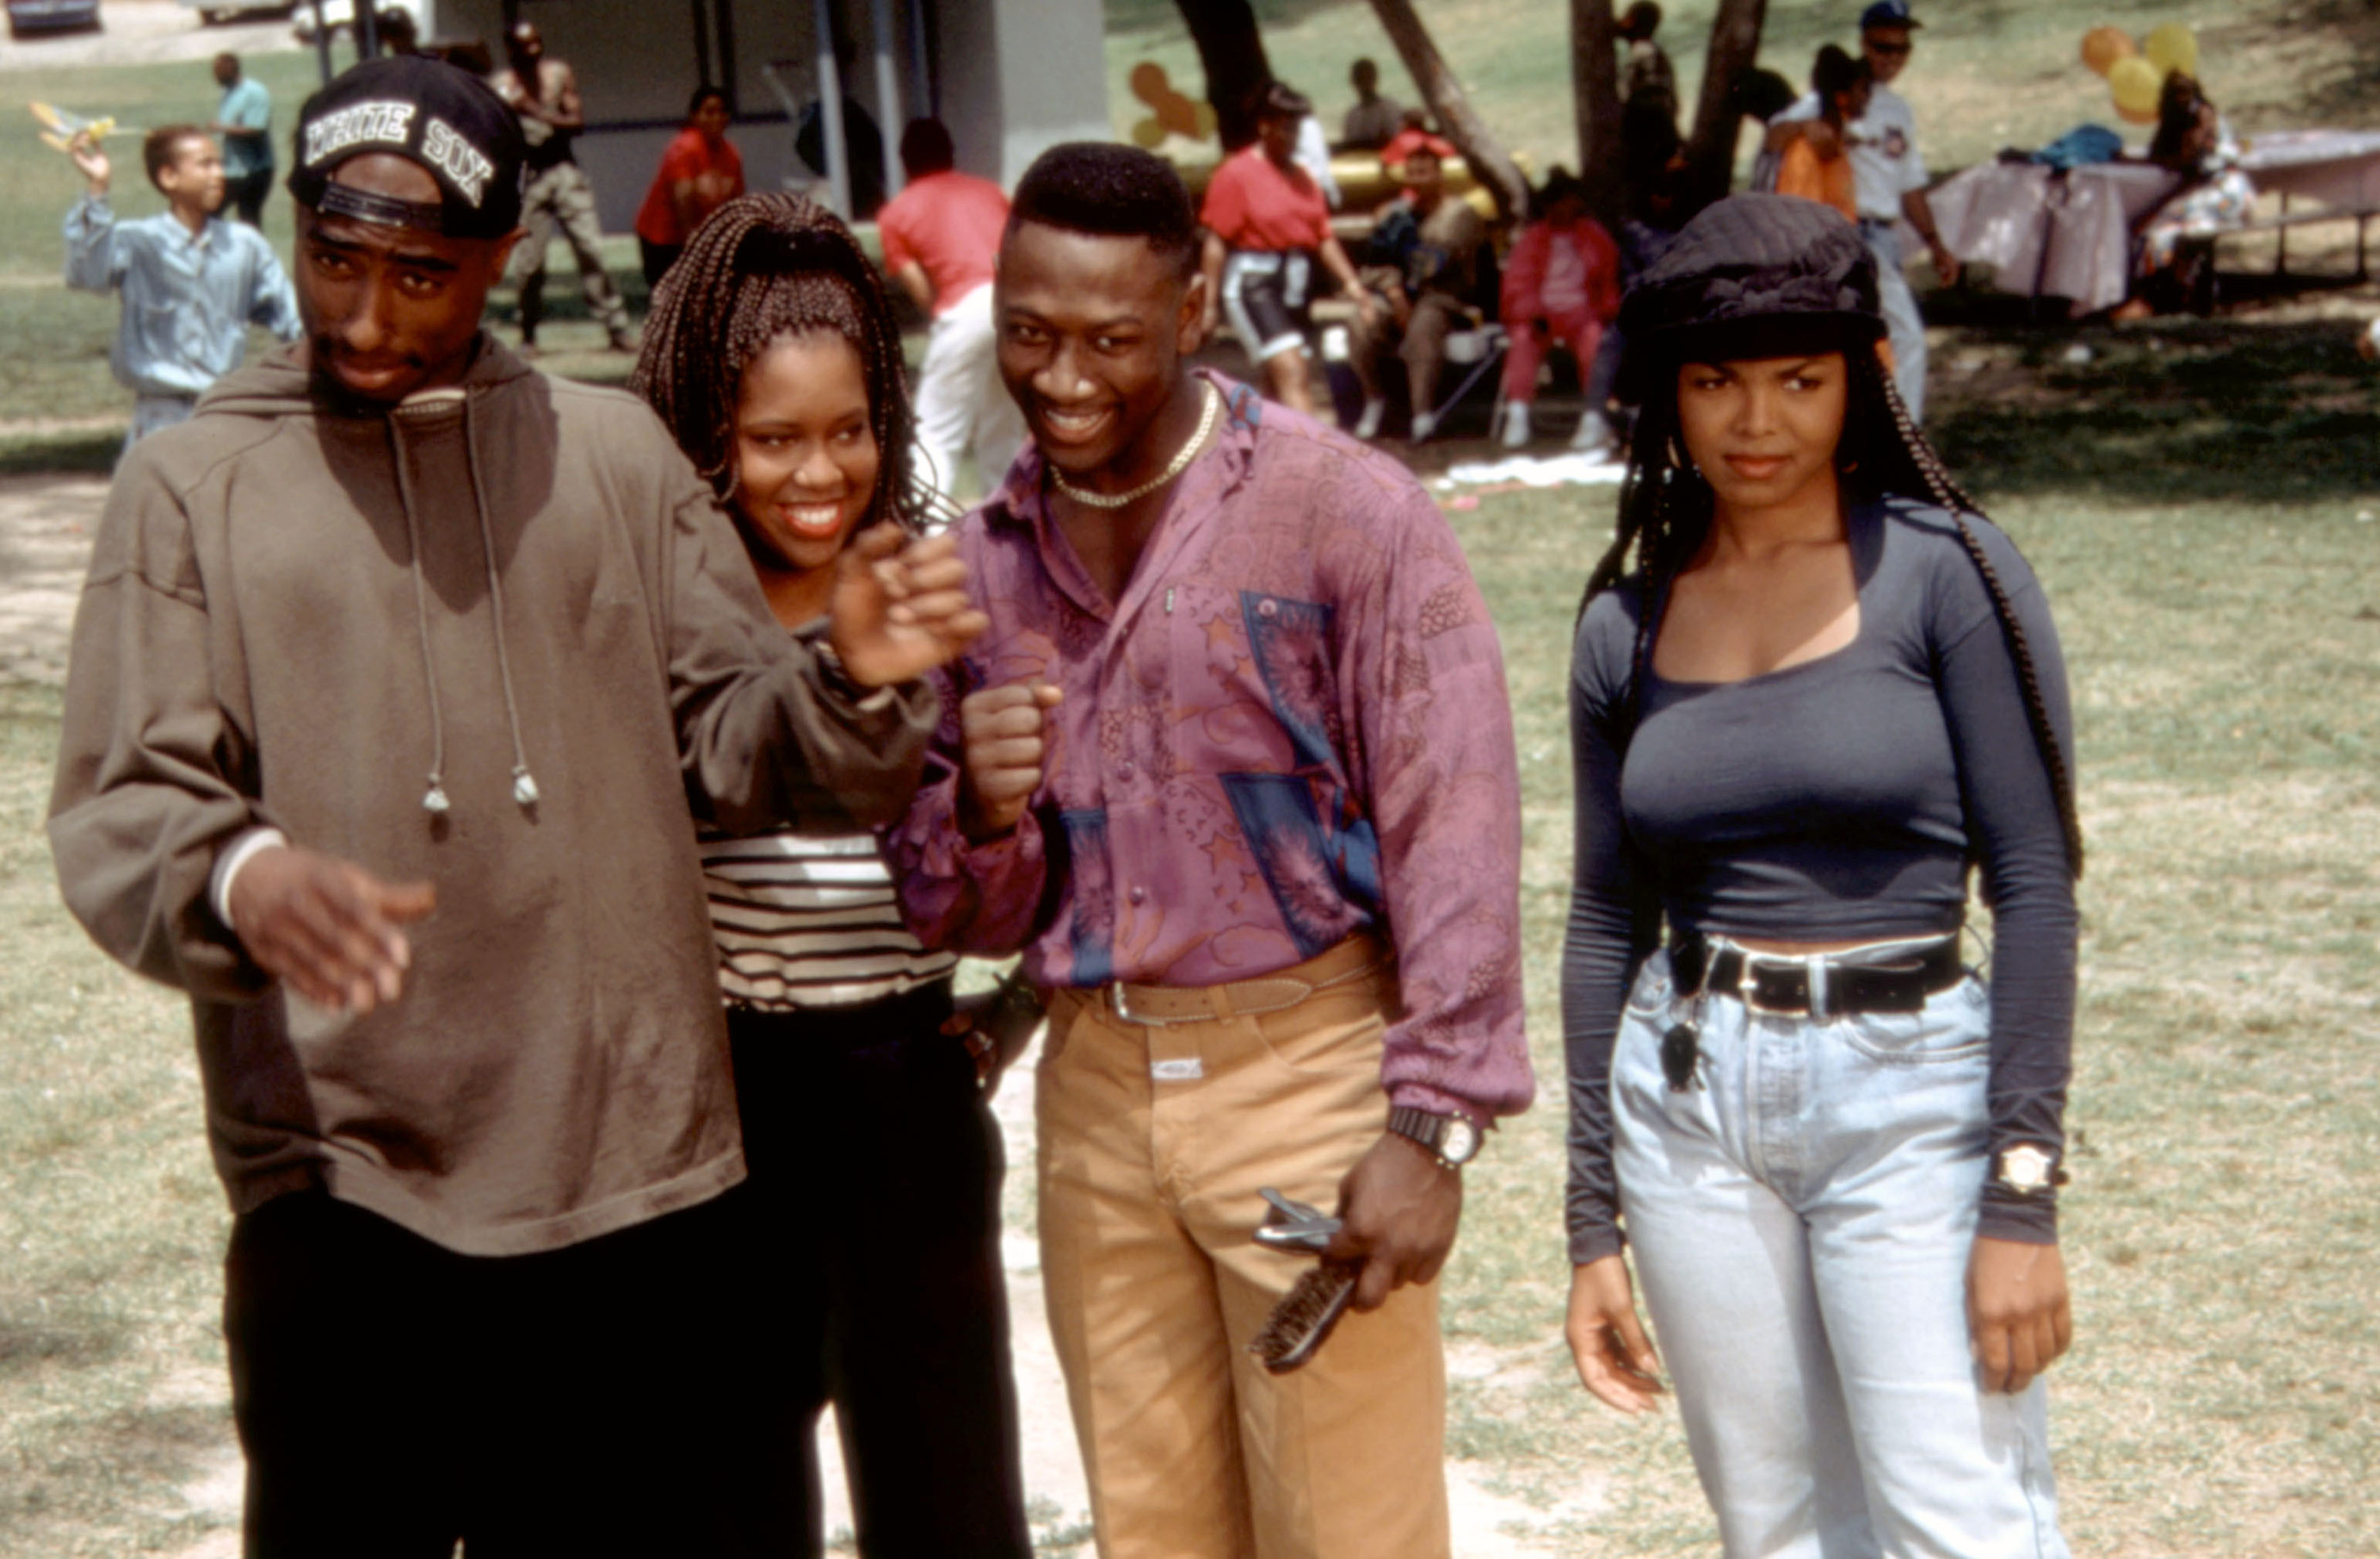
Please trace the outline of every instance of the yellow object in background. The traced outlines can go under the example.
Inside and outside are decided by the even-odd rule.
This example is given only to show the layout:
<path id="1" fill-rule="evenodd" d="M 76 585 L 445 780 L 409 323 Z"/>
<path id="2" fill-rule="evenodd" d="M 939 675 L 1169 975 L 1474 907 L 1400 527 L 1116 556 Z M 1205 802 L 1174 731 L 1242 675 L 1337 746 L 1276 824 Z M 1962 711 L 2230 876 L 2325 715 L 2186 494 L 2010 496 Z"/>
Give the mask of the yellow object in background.
<path id="1" fill-rule="evenodd" d="M 2155 123 L 2164 74 L 2144 58 L 2135 55 L 2118 60 L 2108 72 L 2107 78 L 2116 108 L 2120 116 L 2135 124 Z"/>
<path id="2" fill-rule="evenodd" d="M 2107 77 L 2117 63 L 2138 53 L 2138 49 L 2130 35 L 2120 29 L 2110 25 L 2102 25 L 2092 29 L 2083 35 L 2081 45 L 2082 57 L 2088 67 L 2100 76 Z"/>
<path id="3" fill-rule="evenodd" d="M 2198 74 L 2199 54 L 2193 30 L 2184 23 L 2172 22 L 2159 26 L 2149 33 L 2144 42 L 2145 57 L 2160 83 L 2168 73 L 2177 70 L 2194 77 Z"/>
<path id="4" fill-rule="evenodd" d="M 1132 93 L 1152 110 L 1151 115 L 1135 123 L 1130 135 L 1135 144 L 1153 151 L 1171 134 L 1196 141 L 1213 137 L 1217 120 L 1211 105 L 1187 97 L 1172 85 L 1164 67 L 1152 61 L 1145 61 L 1135 67 L 1127 79 Z"/>
<path id="5" fill-rule="evenodd" d="M 27 106 L 34 118 L 44 127 L 39 137 L 44 143 L 62 152 L 70 152 L 73 137 L 87 131 L 94 140 L 117 133 L 120 128 L 112 116 L 87 119 L 50 104 L 31 101 Z"/>

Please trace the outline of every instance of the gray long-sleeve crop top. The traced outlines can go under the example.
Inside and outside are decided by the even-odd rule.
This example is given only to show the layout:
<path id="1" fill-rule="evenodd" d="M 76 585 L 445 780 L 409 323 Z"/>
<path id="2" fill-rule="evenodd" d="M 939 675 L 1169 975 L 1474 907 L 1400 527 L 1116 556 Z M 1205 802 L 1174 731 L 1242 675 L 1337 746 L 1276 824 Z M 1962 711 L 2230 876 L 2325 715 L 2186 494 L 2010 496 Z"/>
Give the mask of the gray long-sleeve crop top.
<path id="1" fill-rule="evenodd" d="M 2036 744 L 2013 658 L 1984 579 L 1947 512 L 1903 499 L 1853 507 L 1847 522 L 1860 609 L 1858 634 L 1845 649 L 1778 671 L 1724 685 L 1668 682 L 1648 670 L 1633 732 L 1622 731 L 1642 596 L 1633 580 L 1595 599 L 1575 639 L 1572 688 L 1576 859 L 1561 979 L 1570 1101 L 1568 1219 L 1572 1261 L 1588 1261 L 1621 1248 L 1610 1150 L 1609 1065 L 1629 984 L 1667 921 L 1672 930 L 1806 942 L 1954 932 L 1962 922 L 1967 859 L 1977 859 L 1994 922 L 1988 1101 L 1992 1153 L 2022 1141 L 2060 1151 L 2073 1012 L 2076 925 L 2072 879 L 2053 782 Z M 2048 713 L 2071 773 L 2072 736 L 2063 664 L 2046 600 L 2027 563 L 1997 527 L 1969 517 L 2030 646 Z M 1986 1183 L 1979 1232 L 2038 1244 L 2056 1238 L 2053 1194 L 2023 1195 Z"/>

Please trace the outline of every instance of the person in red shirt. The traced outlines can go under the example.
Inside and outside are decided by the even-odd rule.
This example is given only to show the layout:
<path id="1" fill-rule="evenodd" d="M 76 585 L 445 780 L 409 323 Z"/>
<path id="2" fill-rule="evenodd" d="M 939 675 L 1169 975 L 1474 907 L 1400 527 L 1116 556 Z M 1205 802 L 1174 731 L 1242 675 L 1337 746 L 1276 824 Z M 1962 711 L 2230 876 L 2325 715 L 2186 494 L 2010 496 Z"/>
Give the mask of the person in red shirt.
<path id="1" fill-rule="evenodd" d="M 689 103 L 686 128 L 669 143 L 635 222 L 647 287 L 655 287 L 679 256 L 693 232 L 713 210 L 746 192 L 745 176 L 739 152 L 725 137 L 730 116 L 726 96 L 719 87 L 698 87 Z"/>
<path id="2" fill-rule="evenodd" d="M 1585 187 L 1565 170 L 1556 168 L 1535 203 L 1544 214 L 1523 229 L 1505 263 L 1500 312 L 1511 339 L 1502 388 L 1505 404 L 1504 445 L 1514 450 L 1527 445 L 1538 372 L 1548 349 L 1556 343 L 1567 345 L 1583 365 L 1593 362 L 1606 324 L 1617 316 L 1621 298 L 1619 250 L 1608 232 L 1587 212 Z M 1589 408 L 1573 440 L 1573 448 L 1589 449 L 1608 445 L 1610 435 L 1600 408 Z"/>
<path id="3" fill-rule="evenodd" d="M 1312 110 L 1307 98 L 1275 81 L 1257 107 L 1258 140 L 1223 162 L 1208 185 L 1200 217 L 1204 228 L 1205 328 L 1210 335 L 1219 318 L 1225 315 L 1253 361 L 1260 364 L 1270 398 L 1305 414 L 1314 410 L 1306 363 L 1313 266 L 1318 258 L 1356 300 L 1367 324 L 1383 308 L 1361 285 L 1355 269 L 1330 228 L 1329 205 L 1316 182 L 1294 160 L 1297 126 Z"/>
<path id="4" fill-rule="evenodd" d="M 899 149 L 905 177 L 905 188 L 877 214 L 886 269 L 932 322 L 915 396 L 917 445 L 934 486 L 950 494 L 959 457 L 972 446 L 984 488 L 997 487 L 1024 440 L 1024 423 L 998 377 L 991 287 L 997 256 L 1009 213 L 1009 201 L 997 184 L 954 170 L 954 145 L 947 128 L 936 118 L 919 118 L 905 126 Z"/>

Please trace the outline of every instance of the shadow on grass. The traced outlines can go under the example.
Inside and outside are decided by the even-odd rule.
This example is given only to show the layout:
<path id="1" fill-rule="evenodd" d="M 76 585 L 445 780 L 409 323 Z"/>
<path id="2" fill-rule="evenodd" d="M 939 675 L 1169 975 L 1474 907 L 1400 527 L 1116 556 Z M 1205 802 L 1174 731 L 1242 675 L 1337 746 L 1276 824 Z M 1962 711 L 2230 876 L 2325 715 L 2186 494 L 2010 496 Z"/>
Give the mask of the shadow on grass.
<path id="1" fill-rule="evenodd" d="M 88 471 L 102 474 L 112 473 L 123 446 L 124 433 L 119 429 L 80 430 L 53 433 L 18 433 L 0 436 L 0 474 L 33 474 Z"/>
<path id="2" fill-rule="evenodd" d="M 2253 505 L 2357 498 L 2375 493 L 2372 457 L 2380 434 L 2374 370 L 2355 355 L 2353 323 L 2344 321 L 2277 323 L 2219 319 L 2171 321 L 2121 330 L 1980 328 L 1966 332 L 1937 357 L 1927 431 L 1961 481 L 1985 494 L 2089 493 L 2106 499 L 2147 502 L 2226 500 Z"/>

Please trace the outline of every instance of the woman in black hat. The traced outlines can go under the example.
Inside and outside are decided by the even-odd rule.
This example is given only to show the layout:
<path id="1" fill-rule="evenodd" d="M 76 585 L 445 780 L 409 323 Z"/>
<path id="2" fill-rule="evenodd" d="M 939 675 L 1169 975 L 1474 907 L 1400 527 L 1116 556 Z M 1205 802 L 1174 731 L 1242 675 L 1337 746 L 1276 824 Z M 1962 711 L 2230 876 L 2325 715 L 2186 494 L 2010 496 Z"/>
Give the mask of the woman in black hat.
<path id="1" fill-rule="evenodd" d="M 1652 1406 L 1659 1366 L 1634 1313 L 1621 1223 L 1729 1554 L 2061 1555 L 2040 1375 L 2071 1336 L 2054 1212 L 2074 989 L 2074 880 L 2081 865 L 2063 668 L 2044 595 L 2020 554 L 1961 492 L 1910 420 L 1876 352 L 1884 335 L 1873 263 L 1854 227 L 1815 202 L 1749 194 L 1706 210 L 1626 298 L 1627 370 L 1644 401 L 1615 542 L 1589 579 L 1572 678 L 1578 852 L 1563 979 L 1572 1118 L 1570 1339 L 1585 1385 L 1623 1411 Z M 1968 869 L 1979 871 L 1996 936 L 1989 984 L 1961 957 Z"/>

